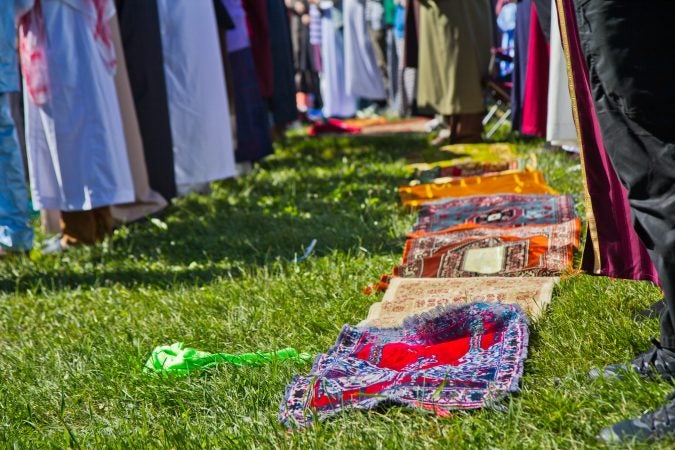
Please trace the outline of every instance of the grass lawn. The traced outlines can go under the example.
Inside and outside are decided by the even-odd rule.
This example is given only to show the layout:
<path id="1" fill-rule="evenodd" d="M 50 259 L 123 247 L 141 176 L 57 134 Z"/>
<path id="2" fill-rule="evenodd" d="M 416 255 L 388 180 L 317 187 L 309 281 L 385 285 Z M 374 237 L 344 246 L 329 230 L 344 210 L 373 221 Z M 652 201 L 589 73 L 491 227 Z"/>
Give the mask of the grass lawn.
<path id="1" fill-rule="evenodd" d="M 551 307 L 533 329 L 521 394 L 506 400 L 506 412 L 487 410 L 456 413 L 452 418 L 438 418 L 423 412 L 398 408 L 368 413 L 347 413 L 304 432 L 288 433 L 276 420 L 285 387 L 294 374 L 309 372 L 310 363 L 288 363 L 259 368 L 222 368 L 184 379 L 162 379 L 144 374 L 141 368 L 153 347 L 179 341 L 205 351 L 243 352 L 291 347 L 310 353 L 324 352 L 335 341 L 342 324 L 360 322 L 377 296 L 366 297 L 361 290 L 400 260 L 405 236 L 415 217 L 398 206 L 396 186 L 404 177 L 405 156 L 429 153 L 425 139 L 412 137 L 291 139 L 248 176 L 216 185 L 212 197 L 191 197 L 179 200 L 163 219 L 118 230 L 110 243 L 91 249 L 76 249 L 61 256 L 0 261 L 0 448 L 66 447 L 259 448 L 282 447 L 311 448 L 592 448 L 598 446 L 595 435 L 603 426 L 662 404 L 671 387 L 665 383 L 630 379 L 619 382 L 589 381 L 584 374 L 592 366 L 628 358 L 646 347 L 659 330 L 656 320 L 635 321 L 634 313 L 659 298 L 659 291 L 648 284 L 577 275 L 568 275 L 556 290 Z M 541 151 L 537 157 L 553 188 L 578 195 L 581 189 L 579 159 L 566 154 Z M 313 257 L 296 265 L 289 261 L 314 239 L 319 240 Z M 673 448 L 674 440 L 659 448 Z"/>

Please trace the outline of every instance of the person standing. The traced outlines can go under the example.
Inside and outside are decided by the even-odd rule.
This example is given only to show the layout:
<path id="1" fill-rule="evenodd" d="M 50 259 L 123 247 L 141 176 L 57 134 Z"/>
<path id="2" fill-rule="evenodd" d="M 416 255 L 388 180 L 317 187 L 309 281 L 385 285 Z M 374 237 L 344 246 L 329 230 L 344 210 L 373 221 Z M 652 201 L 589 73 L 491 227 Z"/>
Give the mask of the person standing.
<path id="1" fill-rule="evenodd" d="M 660 341 L 653 340 L 653 347 L 628 363 L 613 364 L 589 372 L 592 378 L 622 378 L 630 371 L 644 378 L 659 376 L 666 380 L 675 380 L 675 126 L 675 114 L 672 109 L 675 97 L 672 81 L 675 77 L 675 53 L 672 49 L 675 33 L 671 23 L 675 13 L 675 4 L 669 0 L 656 0 L 648 2 L 633 2 L 629 0 L 558 0 L 561 30 L 574 86 L 587 82 L 586 93 L 575 92 L 577 126 L 588 124 L 599 128 L 604 146 L 614 171 L 625 188 L 632 215 L 632 225 L 654 264 L 664 294 L 666 307 L 662 313 L 660 325 Z M 650 441 L 675 435 L 675 398 L 672 394 L 667 403 L 658 409 L 604 428 L 598 437 L 607 443 Z M 584 101 L 583 96 L 592 99 L 593 113 L 586 113 L 578 101 Z M 641 262 L 636 258 L 629 262 L 636 265 Z M 582 129 L 582 148 L 585 143 Z"/>
<path id="2" fill-rule="evenodd" d="M 29 12 L 21 18 L 20 44 L 26 111 L 26 135 L 33 203 L 36 209 L 57 209 L 61 211 L 61 235 L 49 241 L 42 253 L 54 253 L 74 245 L 94 245 L 112 233 L 111 205 L 133 202 L 135 197 L 114 78 L 116 66 L 116 57 L 108 23 L 114 17 L 115 9 L 112 0 L 35 0 Z"/>
<path id="3" fill-rule="evenodd" d="M 485 109 L 484 105 L 483 84 L 488 75 L 492 37 L 492 6 L 490 0 L 421 0 L 419 17 L 418 106 L 431 108 L 445 117 L 448 127 L 447 134 L 442 133 L 436 143 L 441 144 L 447 141 L 451 143 L 476 142 L 481 140 L 483 114 Z"/>
<path id="4" fill-rule="evenodd" d="M 31 7 L 32 0 L 5 0 L 0 3 L 0 174 L 0 244 L 0 257 L 8 252 L 20 252 L 32 249 L 33 231 L 29 224 L 29 201 L 23 163 L 14 121 L 10 109 L 10 94 L 19 91 L 19 78 L 16 45 L 16 20 Z"/>

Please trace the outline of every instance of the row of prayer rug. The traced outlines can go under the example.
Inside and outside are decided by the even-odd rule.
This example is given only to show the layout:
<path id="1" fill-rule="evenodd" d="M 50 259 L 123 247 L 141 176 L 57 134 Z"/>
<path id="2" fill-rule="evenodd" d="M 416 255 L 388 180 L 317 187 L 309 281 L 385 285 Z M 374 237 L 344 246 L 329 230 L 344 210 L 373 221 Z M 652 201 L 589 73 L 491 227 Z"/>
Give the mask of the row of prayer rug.
<path id="1" fill-rule="evenodd" d="M 333 348 L 318 356 L 310 373 L 295 378 L 288 387 L 280 411 L 280 420 L 290 428 L 305 427 L 346 410 L 367 410 L 393 404 L 425 409 L 445 417 L 454 409 L 471 409 L 494 406 L 509 394 L 518 391 L 528 344 L 528 315 L 537 319 L 550 301 L 557 276 L 572 264 L 573 249 L 579 245 L 580 223 L 575 214 L 571 197 L 559 195 L 545 184 L 542 173 L 534 171 L 516 171 L 511 145 L 453 147 L 452 153 L 470 158 L 455 165 L 417 166 L 418 174 L 430 170 L 424 177 L 434 177 L 435 182 L 400 187 L 403 204 L 420 208 L 417 222 L 406 243 L 402 261 L 378 286 L 386 291 L 382 301 L 372 305 L 367 318 L 355 327 L 345 324 Z M 452 177 L 441 183 L 435 175 Z"/>

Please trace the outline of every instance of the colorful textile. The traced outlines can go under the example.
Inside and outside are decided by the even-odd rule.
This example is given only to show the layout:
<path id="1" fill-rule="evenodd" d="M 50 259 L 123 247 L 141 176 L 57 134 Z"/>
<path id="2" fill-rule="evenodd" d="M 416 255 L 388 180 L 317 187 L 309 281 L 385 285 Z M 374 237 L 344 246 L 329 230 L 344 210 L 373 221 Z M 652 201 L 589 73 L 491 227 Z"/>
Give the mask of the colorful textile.
<path id="1" fill-rule="evenodd" d="M 562 223 L 576 218 L 573 199 L 567 195 L 503 195 L 479 196 L 445 199 L 424 204 L 420 209 L 417 222 L 413 231 L 427 232 L 438 231 L 464 223 L 473 223 L 481 225 L 504 226 L 512 227 L 524 225 L 551 224 Z"/>
<path id="2" fill-rule="evenodd" d="M 573 109 L 581 150 L 585 191 L 586 209 L 588 230 L 582 262 L 582 269 L 592 274 L 624 279 L 649 280 L 658 284 L 658 276 L 644 244 L 640 240 L 633 226 L 634 221 L 627 198 L 627 191 L 621 183 L 605 148 L 593 101 L 588 70 L 584 57 L 577 27 L 574 2 L 566 0 L 558 2 L 558 8 L 561 32 L 571 81 Z"/>
<path id="3" fill-rule="evenodd" d="M 280 421 L 290 428 L 310 426 L 315 419 L 323 420 L 345 410 L 368 410 L 384 404 L 395 404 L 428 410 L 445 417 L 454 409 L 471 409 L 493 406 L 510 393 L 518 391 L 527 350 L 529 334 L 527 317 L 517 305 L 473 304 L 457 308 L 440 308 L 436 311 L 406 320 L 403 327 L 392 329 L 360 329 L 348 325 L 344 326 L 334 347 L 327 353 L 318 356 L 309 375 L 295 377 L 288 387 L 280 409 Z"/>
<path id="4" fill-rule="evenodd" d="M 505 193 L 526 194 L 558 194 L 555 190 L 546 185 L 543 174 L 538 171 L 526 171 L 522 172 L 465 178 L 441 184 L 433 183 L 410 186 L 399 186 L 399 191 L 403 205 L 415 207 L 433 200 L 452 197 L 463 197 L 477 195 Z"/>
<path id="5" fill-rule="evenodd" d="M 375 303 L 371 306 L 367 318 L 357 326 L 383 328 L 398 327 L 402 325 L 405 318 L 432 310 L 438 306 L 458 305 L 477 302 L 487 303 L 518 304 L 532 319 L 537 319 L 551 300 L 553 289 L 559 278 L 554 277 L 483 277 L 479 278 L 393 278 L 381 302 Z"/>
<path id="6" fill-rule="evenodd" d="M 416 170 L 413 176 L 414 181 L 424 183 L 432 183 L 444 178 L 463 178 L 471 176 L 481 176 L 494 174 L 511 170 L 518 170 L 520 165 L 519 161 L 504 161 L 502 162 L 468 162 L 446 166 L 437 165 L 426 170 Z"/>
<path id="7" fill-rule="evenodd" d="M 405 119 L 379 124 L 366 126 L 362 130 L 362 134 L 367 135 L 381 135 L 405 133 L 425 133 L 425 125 L 428 121 L 428 119 L 423 117 L 414 118 Z"/>
<path id="8" fill-rule="evenodd" d="M 330 134 L 358 134 L 362 130 L 358 127 L 349 125 L 344 121 L 337 119 L 328 119 L 322 122 L 317 122 L 308 128 L 308 136 L 314 136 Z"/>
<path id="9" fill-rule="evenodd" d="M 485 276 L 557 276 L 572 265 L 573 249 L 579 246 L 580 232 L 580 220 L 576 219 L 561 224 L 547 225 L 536 225 L 511 228 L 465 224 L 438 232 L 430 233 L 412 233 L 406 244 L 401 264 L 394 269 L 394 275 L 409 278 L 451 278 Z"/>
<path id="10" fill-rule="evenodd" d="M 288 360 L 305 361 L 311 360 L 313 356 L 303 353 L 298 353 L 295 349 L 289 348 L 269 353 L 257 352 L 234 355 L 234 354 L 219 353 L 213 354 L 188 347 L 184 347 L 183 343 L 176 343 L 169 346 L 160 346 L 155 348 L 144 366 L 145 372 L 154 372 L 160 374 L 186 375 L 192 372 L 209 368 L 222 364 L 227 364 L 235 366 L 259 366 L 272 363 L 276 361 L 281 362 Z"/>

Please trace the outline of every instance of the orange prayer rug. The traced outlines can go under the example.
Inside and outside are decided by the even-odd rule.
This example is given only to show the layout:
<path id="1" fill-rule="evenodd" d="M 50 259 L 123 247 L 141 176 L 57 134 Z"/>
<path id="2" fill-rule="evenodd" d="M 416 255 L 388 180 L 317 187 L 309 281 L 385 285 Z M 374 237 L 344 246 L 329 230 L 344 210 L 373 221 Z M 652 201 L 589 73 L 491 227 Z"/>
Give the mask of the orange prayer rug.
<path id="1" fill-rule="evenodd" d="M 417 118 L 412 118 L 389 122 L 375 124 L 364 126 L 360 132 L 364 135 L 382 135 L 408 133 L 426 133 L 425 126 L 429 119 L 424 117 L 419 117 Z"/>
<path id="2" fill-rule="evenodd" d="M 381 302 L 375 303 L 371 306 L 367 318 L 359 324 L 359 327 L 391 328 L 401 326 L 407 317 L 421 314 L 442 306 L 466 304 L 475 302 L 490 303 L 517 304 L 533 319 L 539 318 L 546 306 L 550 303 L 554 287 L 559 279 L 554 277 L 483 277 L 479 278 L 393 278 Z"/>
<path id="3" fill-rule="evenodd" d="M 443 198 L 472 196 L 473 195 L 484 195 L 504 193 L 523 194 L 551 194 L 556 196 L 557 192 L 546 184 L 543 174 L 538 171 L 525 171 L 519 172 L 462 178 L 445 183 L 431 183 L 412 186 L 399 186 L 399 192 L 403 205 L 415 207 L 430 201 Z"/>
<path id="4" fill-rule="evenodd" d="M 523 226 L 519 227 L 489 227 L 472 224 L 465 224 L 438 232 L 430 233 L 412 233 L 406 244 L 401 264 L 393 269 L 393 277 L 418 278 L 453 278 L 495 276 L 517 277 L 522 276 L 558 276 L 572 265 L 574 248 L 579 247 L 580 220 L 576 219 L 560 224 Z M 384 275 L 376 287 L 379 291 L 387 288 L 390 276 Z"/>

